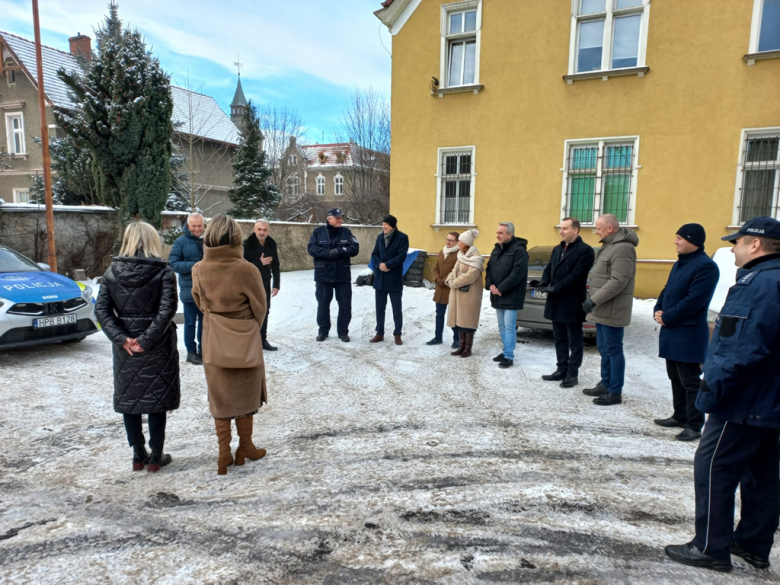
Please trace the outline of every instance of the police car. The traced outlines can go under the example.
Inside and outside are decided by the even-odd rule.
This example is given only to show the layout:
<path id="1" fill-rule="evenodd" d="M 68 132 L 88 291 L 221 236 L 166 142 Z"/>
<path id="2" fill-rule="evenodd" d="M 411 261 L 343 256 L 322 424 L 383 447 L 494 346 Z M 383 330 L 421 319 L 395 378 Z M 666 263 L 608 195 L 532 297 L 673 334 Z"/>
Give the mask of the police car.
<path id="1" fill-rule="evenodd" d="M 76 282 L 64 276 L 50 272 L 26 257 L 5 246 L 0 245 L 0 350 L 69 340 L 80 341 L 89 335 L 99 331 L 94 312 L 95 301 L 90 287 Z"/>

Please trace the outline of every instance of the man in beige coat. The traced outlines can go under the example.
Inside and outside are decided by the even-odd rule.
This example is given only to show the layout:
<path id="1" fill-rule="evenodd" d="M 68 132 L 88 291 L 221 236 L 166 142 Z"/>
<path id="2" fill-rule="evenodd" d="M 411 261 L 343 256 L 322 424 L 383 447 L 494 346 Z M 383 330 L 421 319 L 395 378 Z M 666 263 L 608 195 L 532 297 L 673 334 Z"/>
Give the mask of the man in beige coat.
<path id="1" fill-rule="evenodd" d="M 620 226 L 616 217 L 610 213 L 599 217 L 596 222 L 596 231 L 602 244 L 596 255 L 596 259 L 590 274 L 590 297 L 583 304 L 583 309 L 587 314 L 587 320 L 596 323 L 598 348 L 601 356 L 601 379 L 597 386 L 583 391 L 586 395 L 595 397 L 593 401 L 596 405 L 621 404 L 625 370 L 625 359 L 623 351 L 624 328 L 630 323 L 635 285 L 638 237 L 635 232 Z"/>

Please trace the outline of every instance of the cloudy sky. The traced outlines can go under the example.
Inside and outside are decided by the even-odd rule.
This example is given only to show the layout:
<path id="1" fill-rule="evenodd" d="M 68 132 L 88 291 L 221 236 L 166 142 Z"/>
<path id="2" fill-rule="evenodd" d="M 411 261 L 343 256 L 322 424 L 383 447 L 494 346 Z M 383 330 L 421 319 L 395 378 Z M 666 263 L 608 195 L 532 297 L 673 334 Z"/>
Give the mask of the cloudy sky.
<path id="1" fill-rule="evenodd" d="M 329 142 L 345 102 L 355 89 L 372 86 L 389 98 L 391 37 L 372 12 L 380 7 L 380 0 L 131 0 L 119 0 L 119 12 L 124 24 L 139 30 L 175 85 L 186 86 L 188 73 L 191 89 L 212 95 L 227 112 L 236 87 L 236 62 L 240 53 L 243 88 L 247 97 L 259 105 L 268 103 L 287 104 L 298 110 L 308 128 L 307 139 L 311 142 Z M 93 31 L 105 16 L 108 0 L 39 0 L 42 43 L 68 52 L 68 38 L 80 32 L 94 38 Z M 33 39 L 31 0 L 0 0 L 0 29 Z"/>

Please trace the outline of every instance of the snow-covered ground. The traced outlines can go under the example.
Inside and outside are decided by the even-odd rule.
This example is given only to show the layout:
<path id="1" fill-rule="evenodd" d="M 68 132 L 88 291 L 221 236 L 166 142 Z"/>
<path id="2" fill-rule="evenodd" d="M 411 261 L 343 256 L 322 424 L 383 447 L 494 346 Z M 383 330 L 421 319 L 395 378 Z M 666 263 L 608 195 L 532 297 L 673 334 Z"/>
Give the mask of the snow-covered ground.
<path id="1" fill-rule="evenodd" d="M 623 406 L 597 407 L 579 391 L 598 382 L 596 347 L 587 346 L 580 387 L 568 391 L 539 378 L 556 366 L 551 335 L 521 330 L 515 368 L 500 371 L 490 359 L 501 351 L 494 313 L 486 299 L 472 358 L 450 357 L 448 346 L 424 346 L 433 333 L 433 304 L 430 290 L 404 289 L 404 346 L 367 343 L 374 330 L 373 289 L 354 288 L 351 343 L 345 344 L 334 335 L 318 344 L 312 271 L 282 274 L 282 293 L 272 301 L 269 339 L 281 349 L 266 356 L 270 402 L 256 418 L 255 444 L 268 449 L 268 457 L 216 476 L 217 447 L 202 369 L 182 362 L 182 407 L 169 416 L 167 448 L 175 462 L 157 474 L 133 473 L 120 414 L 112 412 L 111 346 L 101 333 L 81 342 L 0 353 L 0 583 L 290 583 L 485 583 L 514 582 L 609 583 L 767 583 L 779 581 L 780 554 L 772 553 L 772 570 L 761 572 L 735 559 L 735 570 L 727 576 L 674 564 L 663 556 L 664 544 L 686 542 L 692 535 L 694 510 L 692 468 L 695 445 L 673 441 L 674 432 L 655 426 L 652 418 L 671 415 L 671 394 L 663 362 L 656 357 L 657 331 L 651 317 L 652 301 L 635 301 L 634 321 L 626 333 L 627 375 Z"/>

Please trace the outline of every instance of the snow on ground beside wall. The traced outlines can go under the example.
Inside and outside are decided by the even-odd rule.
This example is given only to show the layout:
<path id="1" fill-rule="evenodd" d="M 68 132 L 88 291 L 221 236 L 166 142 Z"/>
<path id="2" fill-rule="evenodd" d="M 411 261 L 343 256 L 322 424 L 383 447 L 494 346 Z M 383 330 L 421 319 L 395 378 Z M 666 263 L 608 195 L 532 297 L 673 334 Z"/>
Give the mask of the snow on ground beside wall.
<path id="1" fill-rule="evenodd" d="M 674 431 L 655 426 L 652 418 L 671 415 L 671 397 L 663 361 L 657 358 L 657 331 L 651 316 L 653 301 L 635 301 L 634 322 L 626 331 L 627 374 L 624 405 L 598 408 L 579 391 L 598 382 L 598 353 L 588 346 L 578 388 L 567 390 L 539 378 L 556 367 L 551 335 L 520 330 L 516 366 L 503 372 L 490 359 L 501 351 L 495 316 L 486 299 L 472 358 L 450 357 L 448 346 L 424 346 L 433 333 L 432 291 L 404 289 L 404 346 L 367 343 L 374 330 L 373 289 L 354 287 L 351 344 L 342 343 L 335 335 L 318 344 L 312 271 L 282 273 L 281 293 L 272 302 L 268 339 L 281 349 L 266 355 L 269 402 L 255 419 L 255 444 L 268 449 L 268 457 L 216 476 L 217 447 L 202 369 L 182 362 L 182 407 L 169 416 L 166 448 L 175 461 L 158 474 L 134 473 L 120 416 L 112 411 L 111 346 L 101 333 L 76 343 L 0 352 L 0 439 L 0 580 L 9 583 L 435 583 L 777 583 L 780 556 L 772 554 L 773 569 L 760 572 L 737 560 L 730 576 L 673 564 L 663 556 L 663 544 L 687 542 L 693 530 L 692 445 L 672 440 Z"/>

